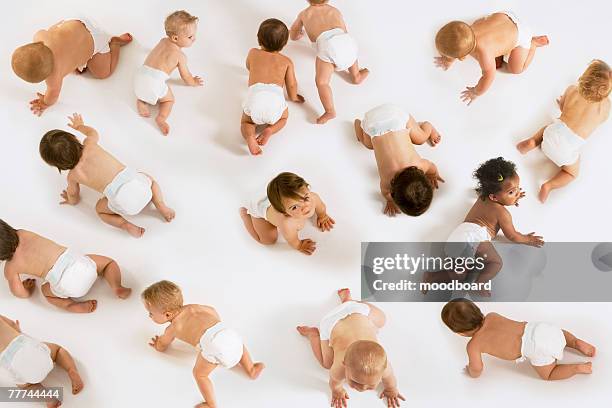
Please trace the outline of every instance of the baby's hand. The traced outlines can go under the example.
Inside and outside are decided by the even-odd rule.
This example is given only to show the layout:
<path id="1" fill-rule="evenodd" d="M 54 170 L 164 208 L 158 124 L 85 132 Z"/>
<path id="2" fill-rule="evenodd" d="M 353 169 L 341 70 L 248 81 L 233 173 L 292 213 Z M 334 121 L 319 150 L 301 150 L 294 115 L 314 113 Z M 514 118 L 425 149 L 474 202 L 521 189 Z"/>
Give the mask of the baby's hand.
<path id="1" fill-rule="evenodd" d="M 439 174 L 435 173 L 437 174 L 428 174 L 427 177 L 430 182 L 434 188 L 438 189 L 439 187 L 439 183 L 437 182 L 445 182 L 445 180 L 441 178 Z"/>
<path id="2" fill-rule="evenodd" d="M 292 102 L 299 103 L 300 103 L 300 104 L 305 102 L 305 98 L 301 95 L 298 94 L 296 98 L 297 99 L 292 100 Z"/>
<path id="3" fill-rule="evenodd" d="M 394 408 L 396 407 L 400 407 L 400 403 L 399 400 L 405 401 L 405 399 L 399 392 L 395 387 L 394 389 L 384 390 L 380 395 L 380 399 L 386 398 L 387 400 L 387 406 L 390 407 Z"/>
<path id="4" fill-rule="evenodd" d="M 520 206 L 519 205 L 519 200 L 525 197 L 525 193 L 521 188 L 519 195 L 519 196 L 516 201 L 515 204 L 516 207 Z"/>
<path id="5" fill-rule="evenodd" d="M 70 123 L 68 123 L 68 126 L 76 130 L 81 126 L 84 126 L 84 122 L 82 117 L 81 115 L 77 113 L 73 113 L 73 115 L 68 117 L 70 121 Z"/>
<path id="6" fill-rule="evenodd" d="M 298 250 L 303 253 L 307 255 L 312 255 L 316 249 L 316 242 L 315 242 L 310 239 L 305 239 L 300 241 L 300 244 Z"/>
<path id="7" fill-rule="evenodd" d="M 156 335 L 155 336 L 151 338 L 151 340 L 148 344 L 156 350 L 159 351 L 164 351 L 159 348 L 159 344 L 160 336 Z"/>
<path id="8" fill-rule="evenodd" d="M 193 76 L 193 81 L 192 86 L 203 86 L 203 79 L 201 77 L 197 76 Z"/>
<path id="9" fill-rule="evenodd" d="M 384 211 L 384 214 L 389 215 L 387 216 L 393 217 L 398 214 L 400 213 L 400 212 L 399 208 L 395 205 L 395 203 L 391 201 L 387 201 Z"/>
<path id="10" fill-rule="evenodd" d="M 44 103 L 44 99 L 45 95 L 40 93 L 37 93 L 37 98 L 31 101 L 30 102 L 30 108 L 34 115 L 41 116 L 45 109 L 46 109 L 50 106 Z"/>
<path id="11" fill-rule="evenodd" d="M 526 235 L 527 240 L 526 244 L 530 246 L 538 247 L 538 248 L 543 246 L 544 244 L 543 237 L 541 236 L 536 236 L 534 231 Z"/>
<path id="12" fill-rule="evenodd" d="M 25 279 L 22 283 L 24 287 L 28 292 L 28 297 L 32 295 L 35 289 L 36 282 L 35 279 Z M 18 327 L 18 323 L 17 321 L 17 325 Z"/>
<path id="13" fill-rule="evenodd" d="M 447 57 L 442 56 L 438 56 L 434 58 L 434 63 L 437 67 L 441 68 L 445 71 L 448 70 L 454 60 Z"/>
<path id="14" fill-rule="evenodd" d="M 317 218 L 317 226 L 320 230 L 324 232 L 326 231 L 330 231 L 335 223 L 335 221 L 328 215 L 326 214 L 322 216 Z"/>
<path id="15" fill-rule="evenodd" d="M 336 408 L 343 408 L 347 407 L 347 399 L 349 399 L 348 393 L 347 393 L 343 387 L 339 388 L 341 389 L 336 389 L 332 390 L 332 396 L 331 407 Z"/>
<path id="16" fill-rule="evenodd" d="M 64 204 L 72 205 L 76 205 L 79 203 L 80 199 L 80 196 L 73 200 L 72 201 L 68 195 L 67 190 L 63 190 L 61 194 L 63 201 L 60 202 L 60 205 L 66 205 Z"/>
<path id="17" fill-rule="evenodd" d="M 461 94 L 461 98 L 463 102 L 466 102 L 468 106 L 478 97 L 478 95 L 475 90 L 475 87 L 470 87 L 468 86 Z"/>

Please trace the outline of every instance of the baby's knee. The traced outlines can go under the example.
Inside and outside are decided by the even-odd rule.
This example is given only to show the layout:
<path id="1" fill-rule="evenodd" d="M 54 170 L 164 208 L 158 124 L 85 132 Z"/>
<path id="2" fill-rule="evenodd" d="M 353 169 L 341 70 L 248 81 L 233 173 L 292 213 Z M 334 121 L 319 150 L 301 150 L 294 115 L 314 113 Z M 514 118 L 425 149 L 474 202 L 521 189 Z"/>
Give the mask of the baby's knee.
<path id="1" fill-rule="evenodd" d="M 276 243 L 278 239 L 278 233 L 274 233 L 269 236 L 263 237 L 260 238 L 260 243 L 264 245 L 272 245 Z"/>
<path id="2" fill-rule="evenodd" d="M 98 214 L 105 213 L 107 210 L 107 199 L 105 198 L 101 198 L 96 204 L 95 209 Z"/>

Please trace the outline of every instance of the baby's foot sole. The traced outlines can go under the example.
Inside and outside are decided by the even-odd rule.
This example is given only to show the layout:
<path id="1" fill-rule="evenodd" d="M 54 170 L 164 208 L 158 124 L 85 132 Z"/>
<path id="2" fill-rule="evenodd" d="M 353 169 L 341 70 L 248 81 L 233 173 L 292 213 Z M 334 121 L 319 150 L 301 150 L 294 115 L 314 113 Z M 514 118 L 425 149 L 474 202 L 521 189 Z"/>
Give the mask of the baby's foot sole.
<path id="1" fill-rule="evenodd" d="M 132 42 L 133 38 L 131 34 L 129 33 L 124 33 L 123 35 L 117 36 L 112 37 L 110 41 L 111 44 L 118 44 L 121 46 L 125 45 L 131 42 Z"/>
<path id="2" fill-rule="evenodd" d="M 247 140 L 247 145 L 249 150 L 252 155 L 258 155 L 262 154 L 262 150 L 259 146 L 256 139 L 252 137 L 252 139 Z"/>
<path id="3" fill-rule="evenodd" d="M 66 308 L 67 311 L 74 313 L 91 313 L 95 311 L 97 307 L 97 301 L 95 300 L 88 300 L 90 301 L 78 302 L 73 303 Z"/>
<path id="4" fill-rule="evenodd" d="M 259 362 L 260 363 L 255 363 L 253 366 L 253 368 L 250 373 L 249 376 L 252 380 L 254 380 L 258 378 L 265 367 L 265 365 L 264 364 Z"/>
<path id="5" fill-rule="evenodd" d="M 541 203 L 545 203 L 550 193 L 550 188 L 545 184 L 543 184 L 539 192 L 538 197 Z"/>
<path id="6" fill-rule="evenodd" d="M 336 117 L 336 113 L 334 112 L 326 112 L 317 119 L 316 122 L 318 124 L 324 124 L 333 119 Z"/>
<path id="7" fill-rule="evenodd" d="M 121 287 L 114 290 L 117 297 L 121 299 L 125 299 L 129 297 L 132 291 L 132 289 L 123 287 Z"/>
<path id="8" fill-rule="evenodd" d="M 57 408 L 61 406 L 62 404 L 60 400 L 55 399 L 50 402 L 47 402 L 46 406 L 48 407 L 46 408 Z"/>
<path id="9" fill-rule="evenodd" d="M 318 328 L 314 327 L 306 326 L 297 326 L 297 330 L 301 335 L 306 337 L 315 336 L 319 335 L 319 331 Z"/>
<path id="10" fill-rule="evenodd" d="M 536 47 L 540 47 L 545 46 L 549 44 L 549 40 L 547 36 L 543 35 L 545 36 L 536 36 L 532 37 L 532 41 L 533 43 Z"/>
<path id="11" fill-rule="evenodd" d="M 83 382 L 79 374 L 76 370 L 68 371 L 68 375 L 71 381 L 72 387 L 72 393 L 76 395 L 77 394 L 83 390 L 84 386 Z"/>
<path id="12" fill-rule="evenodd" d="M 429 144 L 433 147 L 440 143 L 441 139 L 441 135 L 437 133 L 433 132 L 429 139 Z"/>
<path id="13" fill-rule="evenodd" d="M 262 132 L 256 139 L 258 146 L 262 146 L 266 145 L 272 135 L 272 130 L 271 132 L 270 127 L 266 127 Z"/>
<path id="14" fill-rule="evenodd" d="M 517 150 L 522 154 L 525 154 L 535 148 L 536 146 L 535 140 L 531 138 L 522 141 L 516 145 Z"/>
<path id="15" fill-rule="evenodd" d="M 165 120 L 165 119 L 156 118 L 156 122 L 160 130 L 164 136 L 168 135 L 170 128 L 168 124 Z"/>
<path id="16" fill-rule="evenodd" d="M 337 295 L 338 295 L 342 303 L 352 300 L 351 296 L 351 292 L 349 288 L 342 288 L 337 291 Z"/>
<path id="17" fill-rule="evenodd" d="M 361 84 L 368 76 L 370 72 L 369 69 L 365 68 L 361 68 L 363 69 L 360 69 L 359 74 L 353 81 L 355 85 Z"/>
<path id="18" fill-rule="evenodd" d="M 128 223 L 124 225 L 123 229 L 127 232 L 132 236 L 136 238 L 141 238 L 146 230 L 143 228 L 130 223 Z"/>
<path id="19" fill-rule="evenodd" d="M 139 100 L 137 100 L 137 108 L 138 114 L 142 117 L 150 117 L 150 110 L 147 103 L 143 101 Z"/>
<path id="20" fill-rule="evenodd" d="M 596 353 L 596 348 L 592 345 L 582 340 L 578 339 L 576 341 L 575 348 L 579 351 L 584 355 L 590 357 L 594 357 Z"/>
<path id="21" fill-rule="evenodd" d="M 159 210 L 161 214 L 167 222 L 171 222 L 175 217 L 175 215 L 176 215 L 174 210 L 168 207 L 163 207 L 160 209 Z"/>

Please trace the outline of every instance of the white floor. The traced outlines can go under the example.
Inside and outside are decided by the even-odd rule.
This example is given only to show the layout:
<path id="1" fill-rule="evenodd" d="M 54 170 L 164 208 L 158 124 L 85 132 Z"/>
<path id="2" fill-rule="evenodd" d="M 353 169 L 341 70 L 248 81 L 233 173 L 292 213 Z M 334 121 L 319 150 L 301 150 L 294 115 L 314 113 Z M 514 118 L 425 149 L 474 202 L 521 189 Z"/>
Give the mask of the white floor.
<path id="1" fill-rule="evenodd" d="M 513 213 L 518 230 L 539 232 L 549 241 L 609 241 L 610 161 L 612 121 L 607 123 L 591 139 L 584 150 L 580 180 L 563 191 L 554 192 L 545 206 L 534 199 L 540 183 L 556 171 L 538 150 L 522 158 L 513 146 L 556 115 L 554 99 L 579 75 L 593 57 L 612 61 L 608 27 L 611 5 L 595 0 L 562 3 L 550 1 L 426 2 L 335 0 L 360 46 L 361 62 L 373 72 L 360 88 L 335 77 L 333 85 L 339 118 L 322 127 L 312 123 L 321 110 L 314 82 L 314 52 L 307 42 L 289 43 L 284 52 L 294 60 L 304 106 L 291 104 L 289 125 L 269 142 L 262 157 L 249 157 L 238 128 L 247 79 L 243 58 L 256 43 L 256 29 L 263 19 L 277 16 L 289 25 L 306 2 L 282 0 L 49 2 L 25 0 L 5 4 L 0 72 L 1 173 L 0 216 L 17 228 L 30 229 L 76 249 L 115 257 L 135 294 L 127 302 L 114 299 L 101 281 L 90 294 L 99 300 L 99 309 L 93 315 L 71 315 L 52 308 L 38 292 L 29 301 L 12 298 L 6 285 L 0 285 L 0 313 L 21 321 L 21 328 L 32 336 L 62 344 L 75 355 L 87 386 L 79 396 L 66 396 L 65 407 L 140 407 L 191 406 L 202 400 L 190 373 L 197 352 L 179 342 L 163 355 L 146 346 L 148 338 L 164 329 L 150 321 L 138 295 L 145 286 L 164 277 L 181 285 L 187 302 L 215 305 L 226 322 L 241 331 L 253 356 L 268 365 L 259 381 L 251 382 L 237 370 L 219 370 L 213 375 L 220 407 L 323 407 L 330 403 L 325 371 L 316 364 L 305 341 L 293 329 L 299 323 L 313 324 L 336 303 L 335 289 L 347 286 L 359 295 L 360 241 L 442 241 L 461 219 L 475 198 L 471 173 L 480 162 L 501 155 L 516 162 L 528 197 Z M 438 318 L 442 304 L 395 304 L 382 304 L 389 322 L 379 335 L 392 361 L 408 407 L 435 407 L 453 403 L 463 406 L 607 406 L 611 404 L 612 356 L 610 349 L 612 304 L 482 304 L 484 311 L 494 310 L 517 319 L 553 321 L 599 346 L 593 374 L 555 383 L 542 382 L 528 366 L 486 358 L 484 377 L 474 381 L 463 374 L 465 340 L 449 332 Z M 100 223 L 93 208 L 98 195 L 85 189 L 82 202 L 75 208 L 57 205 L 66 178 L 44 164 L 38 154 L 38 142 L 45 131 L 58 127 L 66 129 L 67 115 L 78 110 L 100 132 L 102 145 L 126 163 L 155 175 L 178 218 L 167 226 L 151 212 L 136 218 L 148 231 L 140 241 Z M 420 147 L 423 156 L 436 162 L 446 182 L 437 193 L 431 209 L 419 218 L 383 216 L 374 155 L 356 143 L 351 129 L 353 119 L 383 101 L 403 104 L 417 119 L 432 121 L 445 136 L 439 148 Z M 66 78 L 60 102 L 38 119 L 30 114 L 27 103 L 41 87 L 22 82 L 11 72 L 8 62 L 13 49 L 29 41 L 36 30 L 77 14 L 92 16 L 111 33 L 132 32 L 136 41 L 123 49 L 116 74 L 102 83 L 87 76 Z M 436 29 L 451 19 L 471 20 L 486 13 L 510 7 L 531 24 L 537 34 L 549 34 L 551 45 L 538 51 L 532 66 L 521 76 L 499 74 L 491 90 L 468 108 L 459 101 L 460 90 L 477 82 L 479 71 L 474 61 L 467 61 L 444 73 L 432 65 Z M 243 229 L 237 208 L 279 171 L 293 171 L 303 176 L 325 200 L 338 227 L 323 235 L 310 228 L 303 234 L 319 241 L 316 255 L 308 258 L 282 244 L 267 249 L 253 242 Z M 189 88 L 172 81 L 177 103 L 170 119 L 171 135 L 164 139 L 151 121 L 137 117 L 131 86 L 132 74 L 162 35 L 164 16 L 181 7 L 200 17 L 197 43 L 187 51 L 191 70 L 205 78 L 204 88 Z M 350 390 L 350 407 L 382 406 L 374 392 L 360 394 Z M 63 373 L 54 370 L 47 384 L 70 385 Z M 10 385 L 6 376 L 0 377 L 0 385 Z M 580 358 L 567 352 L 568 362 Z"/>

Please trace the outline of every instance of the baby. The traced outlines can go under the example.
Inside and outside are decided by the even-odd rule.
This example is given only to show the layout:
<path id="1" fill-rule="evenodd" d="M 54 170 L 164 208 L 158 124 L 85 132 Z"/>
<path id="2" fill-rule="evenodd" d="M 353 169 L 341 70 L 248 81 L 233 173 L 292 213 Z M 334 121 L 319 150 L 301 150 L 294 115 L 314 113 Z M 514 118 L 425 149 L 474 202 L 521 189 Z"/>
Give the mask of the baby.
<path id="1" fill-rule="evenodd" d="M 339 71 L 349 71 L 353 84 L 359 84 L 365 80 L 369 73 L 368 69 L 360 69 L 357 59 L 358 49 L 355 41 L 348 33 L 342 15 L 339 10 L 328 4 L 328 0 L 308 0 L 310 6 L 300 13 L 291 28 L 291 40 L 301 40 L 305 30 L 311 42 L 315 43 L 317 52 L 316 63 L 316 83 L 320 99 L 325 111 L 317 120 L 317 124 L 323 124 L 336 117 L 336 114 L 330 82 L 334 70 Z"/>
<path id="2" fill-rule="evenodd" d="M 460 21 L 452 21 L 441 28 L 438 32 L 435 39 L 436 47 L 441 56 L 435 58 L 435 64 L 446 71 L 456 59 L 463 60 L 466 56 L 470 55 L 478 61 L 482 71 L 482 75 L 477 85 L 473 87 L 468 86 L 461 94 L 462 100 L 470 104 L 479 96 L 485 93 L 493 82 L 497 68 L 501 67 L 505 60 L 509 72 L 516 74 L 522 73 L 529 65 L 534 57 L 536 48 L 549 44 L 547 36 L 533 36 L 528 26 L 512 12 L 505 11 L 491 14 L 474 22 L 472 26 Z"/>
<path id="3" fill-rule="evenodd" d="M 134 79 L 134 88 L 137 99 L 137 109 L 139 114 L 144 117 L 150 117 L 149 105 L 159 104 L 159 111 L 155 120 L 163 135 L 169 134 L 169 126 L 166 121 L 174 103 L 174 95 L 166 83 L 171 73 L 178 67 L 181 78 L 188 86 L 203 86 L 203 81 L 200 77 L 192 75 L 187 66 L 187 58 L 181 49 L 185 47 L 189 47 L 194 44 L 198 18 L 182 10 L 170 14 L 165 21 L 166 38 L 161 39 L 154 49 L 150 52 L 144 63 L 138 70 Z"/>
<path id="4" fill-rule="evenodd" d="M 311 348 L 316 359 L 324 368 L 329 370 L 329 383 L 332 393 L 331 407 L 342 408 L 348 406 L 346 401 L 349 397 L 342 384 L 345 380 L 350 387 L 360 392 L 368 390 L 374 390 L 381 381 L 384 389 L 380 395 L 380 399 L 387 398 L 387 407 L 400 407 L 400 400 L 406 400 L 398 391 L 395 376 L 384 349 L 377 340 L 377 331 L 384 326 L 386 318 L 384 313 L 372 304 L 352 300 L 350 290 L 346 288 L 338 291 L 341 303 L 321 320 L 319 327 L 298 326 L 297 329 L 300 334 L 308 338 Z"/>
<path id="5" fill-rule="evenodd" d="M 387 203 L 383 212 L 389 216 L 394 216 L 401 211 L 408 215 L 417 216 L 423 214 L 429 207 L 433 197 L 433 190 L 438 188 L 438 182 L 443 182 L 434 163 L 421 158 L 414 148 L 414 144 L 420 145 L 427 141 L 433 146 L 437 145 L 441 140 L 441 136 L 429 122 L 423 122 L 417 123 L 414 118 L 399 107 L 391 104 L 386 104 L 377 107 L 367 112 L 363 120 L 355 119 L 354 126 L 357 140 L 369 149 L 374 150 L 380 178 L 380 190 Z"/>
<path id="6" fill-rule="evenodd" d="M 175 212 L 164 203 L 160 187 L 150 176 L 128 168 L 98 145 L 99 136 L 96 130 L 85 125 L 80 114 L 74 113 L 68 125 L 86 136 L 82 144 L 73 134 L 60 130 L 52 130 L 46 133 L 41 140 L 39 149 L 42 158 L 48 164 L 61 170 L 69 170 L 67 178 L 68 186 L 61 194 L 62 200 L 60 204 L 77 205 L 80 200 L 80 183 L 102 193 L 105 197 L 97 201 L 96 210 L 99 216 L 105 223 L 124 230 L 138 239 L 146 230 L 129 222 L 123 217 L 139 214 L 151 201 L 168 223 L 175 217 Z"/>
<path id="7" fill-rule="evenodd" d="M 572 334 L 547 323 L 522 322 L 511 320 L 496 313 L 490 313 L 484 316 L 479 308 L 473 302 L 466 299 L 458 298 L 447 303 L 441 313 L 442 320 L 452 331 L 462 336 L 471 338 L 467 345 L 467 352 L 469 360 L 466 370 L 471 377 L 476 378 L 480 376 L 483 370 L 482 353 L 506 360 L 514 360 L 521 362 L 528 359 L 535 370 L 543 380 L 560 380 L 569 378 L 577 374 L 590 374 L 592 370 L 592 362 L 576 364 L 558 364 L 557 361 L 563 358 L 564 347 L 569 347 L 578 351 L 585 356 L 594 357 L 596 351 L 595 347 L 577 338 Z"/>
<path id="8" fill-rule="evenodd" d="M 52 26 L 47 30 L 40 30 L 35 34 L 33 43 L 22 46 L 16 49 L 12 56 L 12 69 L 23 80 L 32 83 L 46 82 L 47 89 L 44 94 L 37 93 L 37 98 L 30 102 L 30 109 L 35 115 L 39 116 L 50 106 L 56 103 L 59 97 L 64 77 L 73 72 L 79 73 L 87 69 L 94 78 L 103 79 L 109 77 L 114 71 L 119 60 L 120 47 L 132 41 L 132 36 L 128 33 L 112 37 L 99 28 L 94 22 L 85 18 L 64 20 Z"/>
<path id="9" fill-rule="evenodd" d="M 249 88 L 247 97 L 243 104 L 243 112 L 241 122 L 241 133 L 246 141 L 251 154 L 258 155 L 262 153 L 260 146 L 265 145 L 271 136 L 279 131 L 286 125 L 288 114 L 283 88 L 286 84 L 288 97 L 292 102 L 303 103 L 305 99 L 297 93 L 298 86 L 292 61 L 280 52 L 287 43 L 289 34 L 287 27 L 282 21 L 275 19 L 268 19 L 260 24 L 257 36 L 260 49 L 253 48 L 249 52 L 246 62 L 246 67 L 249 71 Z M 256 125 L 265 125 L 263 132 L 256 137 Z"/>
<path id="10" fill-rule="evenodd" d="M 220 365 L 226 368 L 231 368 L 240 364 L 250 378 L 254 380 L 260 375 L 265 366 L 260 362 L 254 364 L 240 336 L 233 330 L 226 327 L 213 307 L 193 304 L 189 305 L 183 305 L 183 298 L 180 288 L 172 282 L 162 280 L 148 287 L 142 294 L 142 299 L 151 319 L 158 324 L 170 323 L 163 335 L 153 337 L 149 345 L 159 352 L 164 352 L 176 338 L 192 345 L 200 351 L 197 357 L 193 371 L 195 379 L 205 401 L 195 406 L 199 408 L 213 408 L 217 406 L 212 383 L 208 376 Z"/>
<path id="11" fill-rule="evenodd" d="M 551 179 L 542 185 L 539 194 L 540 201 L 545 202 L 551 190 L 563 187 L 571 182 L 578 176 L 580 163 L 580 152 L 586 141 L 596 128 L 608 119 L 610 114 L 610 101 L 608 97 L 612 88 L 612 72 L 610 66 L 600 60 L 594 60 L 579 79 L 578 84 L 569 86 L 561 97 L 557 101 L 562 115 L 551 124 L 540 129 L 534 136 L 519 143 L 516 147 L 523 155 L 539 146 L 547 157 L 560 167 L 560 171 Z"/>
<path id="12" fill-rule="evenodd" d="M 240 207 L 240 215 L 249 234 L 258 242 L 265 245 L 274 244 L 277 240 L 279 231 L 291 247 L 307 255 L 312 255 L 316 248 L 316 243 L 310 239 L 300 239 L 297 233 L 305 227 L 305 221 L 316 214 L 317 218 L 316 225 L 322 231 L 330 231 L 336 222 L 327 214 L 325 205 L 317 193 L 311 192 L 309 184 L 301 177 L 293 173 L 283 172 L 274 178 L 267 186 L 267 195 L 261 199 L 251 201 L 247 207 Z"/>
<path id="13" fill-rule="evenodd" d="M 15 230 L 0 218 L 0 261 L 6 261 L 4 275 L 8 282 L 11 293 L 20 298 L 30 298 L 35 288 L 35 279 L 29 279 L 21 280 L 20 275 L 30 275 L 44 280 L 41 290 L 48 302 L 69 312 L 84 313 L 93 312 L 97 306 L 97 300 L 77 301 L 72 298 L 81 298 L 87 294 L 99 276 L 105 279 L 118 298 L 125 299 L 130 295 L 131 289 L 122 286 L 120 269 L 117 263 L 110 258 L 99 255 L 82 255 L 32 232 L 24 230 Z"/>
<path id="14" fill-rule="evenodd" d="M 46 390 L 41 383 L 49 374 L 56 363 L 66 371 L 70 379 L 73 394 L 77 394 L 83 389 L 84 385 L 72 356 L 62 347 L 56 344 L 45 342 L 41 342 L 21 332 L 19 321 L 13 321 L 0 314 L 0 367 L 7 371 L 19 388 L 36 392 Z M 49 408 L 59 407 L 62 403 L 59 399 L 53 398 L 46 401 Z"/>

